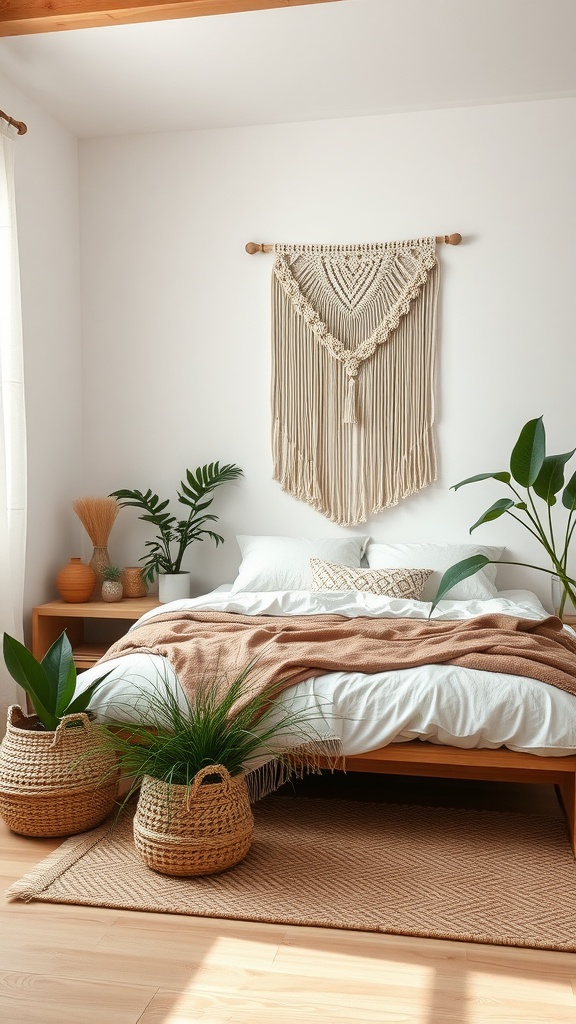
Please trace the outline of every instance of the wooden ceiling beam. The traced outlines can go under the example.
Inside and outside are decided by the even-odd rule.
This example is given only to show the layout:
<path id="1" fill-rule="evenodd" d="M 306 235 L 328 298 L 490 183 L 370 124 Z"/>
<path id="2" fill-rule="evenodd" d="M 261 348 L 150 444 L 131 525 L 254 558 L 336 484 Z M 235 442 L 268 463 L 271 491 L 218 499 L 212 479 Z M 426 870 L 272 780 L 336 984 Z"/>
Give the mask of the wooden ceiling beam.
<path id="1" fill-rule="evenodd" d="M 156 0 L 140 0 L 137 6 L 129 0 L 0 0 L 0 37 L 121 24 L 127 24 L 203 16 L 276 9 L 330 2 L 342 2 L 342 0 L 173 0 L 169 3 Z"/>

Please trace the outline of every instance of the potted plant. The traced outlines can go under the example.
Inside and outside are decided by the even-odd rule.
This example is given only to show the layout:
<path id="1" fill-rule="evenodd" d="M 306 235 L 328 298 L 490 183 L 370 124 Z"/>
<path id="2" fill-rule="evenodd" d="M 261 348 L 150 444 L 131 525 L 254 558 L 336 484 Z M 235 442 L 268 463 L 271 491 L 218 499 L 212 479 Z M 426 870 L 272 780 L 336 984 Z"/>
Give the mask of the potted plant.
<path id="1" fill-rule="evenodd" d="M 193 698 L 174 691 L 164 679 L 142 693 L 137 703 L 138 719 L 151 723 L 126 726 L 125 722 L 108 725 L 112 745 L 117 750 L 122 776 L 132 782 L 126 801 L 140 787 L 134 822 L 134 842 L 141 857 L 150 868 L 168 875 L 193 876 L 220 872 L 239 862 L 250 849 L 253 831 L 253 818 L 244 770 L 247 762 L 255 758 L 282 765 L 288 776 L 292 762 L 287 748 L 294 740 L 295 731 L 304 745 L 301 750 L 313 751 L 319 738 L 313 729 L 304 729 L 304 722 L 311 712 L 291 709 L 273 698 L 278 687 L 259 689 L 251 686 L 254 661 L 228 684 L 221 679 L 199 684 Z M 265 763 L 264 771 L 267 778 L 273 766 Z M 254 792 L 254 799 L 263 794 Z"/>
<path id="2" fill-rule="evenodd" d="M 149 550 L 140 560 L 144 562 L 142 573 L 144 580 L 151 582 L 159 575 L 159 599 L 161 603 L 188 597 L 190 593 L 189 573 L 182 569 L 183 557 L 188 547 L 195 541 L 202 541 L 208 536 L 217 546 L 225 540 L 206 525 L 217 521 L 218 517 L 206 511 L 212 503 L 214 490 L 223 483 L 237 479 L 243 471 L 233 463 L 220 466 L 219 461 L 196 468 L 195 472 L 186 469 L 186 480 L 181 482 L 177 497 L 179 503 L 189 509 L 188 517 L 180 519 L 166 511 L 170 499 L 162 500 L 149 489 L 144 494 L 141 490 L 118 489 L 109 496 L 118 499 L 120 507 L 131 506 L 141 510 L 140 519 L 153 525 L 158 530 L 156 538 L 145 545 Z"/>
<path id="3" fill-rule="evenodd" d="M 547 573 L 559 584 L 558 599 L 553 601 L 554 611 L 562 618 L 567 598 L 576 606 L 576 582 L 568 573 L 568 554 L 576 523 L 576 472 L 564 486 L 565 466 L 576 450 L 558 455 L 546 456 L 546 439 L 543 418 L 539 417 L 525 424 L 510 456 L 510 470 L 492 473 L 484 473 L 468 478 L 453 486 L 454 490 L 471 483 L 492 479 L 506 486 L 512 495 L 498 499 L 480 517 L 470 529 L 470 533 L 483 524 L 508 515 L 525 527 L 542 546 L 549 562 L 550 568 L 514 561 L 507 561 L 502 564 L 522 565 Z M 431 607 L 431 612 L 447 592 L 459 582 L 474 574 L 492 561 L 485 556 L 478 554 L 454 564 L 444 573 Z M 552 512 L 560 492 L 564 518 L 560 534 L 555 533 Z"/>
<path id="4" fill-rule="evenodd" d="M 123 585 L 121 581 L 122 573 L 122 568 L 114 565 L 108 565 L 103 567 L 102 572 L 103 579 L 101 596 L 103 601 L 110 602 L 120 601 L 123 596 Z"/>
<path id="5" fill-rule="evenodd" d="M 63 632 L 40 662 L 16 638 L 4 633 L 3 652 L 7 670 L 27 694 L 36 714 L 28 715 L 16 704 L 9 708 L 6 734 L 0 745 L 0 814 L 13 832 L 36 837 L 68 835 L 87 830 L 100 823 L 109 813 L 114 805 L 117 782 L 116 756 L 101 728 L 95 724 L 87 711 L 91 698 L 108 674 L 108 670 L 81 693 L 76 694 L 77 677 L 70 642 Z"/>

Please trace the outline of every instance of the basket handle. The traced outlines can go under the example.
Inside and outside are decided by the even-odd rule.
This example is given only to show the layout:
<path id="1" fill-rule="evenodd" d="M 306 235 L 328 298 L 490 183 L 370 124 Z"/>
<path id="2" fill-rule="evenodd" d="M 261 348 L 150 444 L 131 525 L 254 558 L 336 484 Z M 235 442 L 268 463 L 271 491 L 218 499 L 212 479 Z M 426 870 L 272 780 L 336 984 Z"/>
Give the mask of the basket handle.
<path id="1" fill-rule="evenodd" d="M 17 727 L 24 721 L 26 717 L 22 709 L 19 705 L 16 704 L 9 706 L 7 713 L 7 721 L 8 725 Z"/>
<path id="2" fill-rule="evenodd" d="M 189 792 L 189 797 L 195 796 L 199 787 L 206 776 L 213 775 L 220 775 L 226 796 L 229 796 L 231 792 L 231 778 L 227 769 L 223 765 L 217 764 L 212 765 L 208 765 L 200 769 L 196 774 L 191 784 Z"/>
<path id="3" fill-rule="evenodd" d="M 54 739 L 50 747 L 54 747 L 59 743 L 63 736 L 65 730 L 68 723 L 75 721 L 79 722 L 87 732 L 91 727 L 90 719 L 86 713 L 81 712 L 63 716 L 55 731 Z"/>

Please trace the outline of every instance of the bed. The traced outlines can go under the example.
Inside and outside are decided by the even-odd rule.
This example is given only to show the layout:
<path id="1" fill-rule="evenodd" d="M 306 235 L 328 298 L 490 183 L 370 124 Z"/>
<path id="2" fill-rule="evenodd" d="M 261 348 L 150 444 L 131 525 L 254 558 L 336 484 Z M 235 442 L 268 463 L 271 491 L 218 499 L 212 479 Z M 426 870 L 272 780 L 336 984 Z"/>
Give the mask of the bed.
<path id="1" fill-rule="evenodd" d="M 283 692 L 293 707 L 312 709 L 315 729 L 328 745 L 336 738 L 345 756 L 347 771 L 355 771 L 554 784 L 566 815 L 572 847 L 576 856 L 576 696 L 536 679 L 438 664 L 368 674 L 356 671 L 333 671 L 310 677 Z M 174 602 L 146 613 L 129 631 L 168 612 L 211 611 L 235 615 L 276 617 L 334 615 L 352 618 L 427 620 L 430 606 L 426 600 L 392 598 L 363 591 L 313 591 L 309 589 L 243 590 L 243 580 L 188 601 Z M 107 661 L 111 671 L 92 706 L 101 717 L 129 723 L 143 718 L 142 691 L 162 679 L 178 693 L 178 679 L 168 660 L 152 654 L 130 654 Z M 526 619 L 546 619 L 549 614 L 534 594 L 521 589 L 466 599 L 443 600 L 434 613 L 440 620 L 462 620 L 495 613 Z M 84 689 L 102 670 L 97 666 L 81 675 L 79 685 Z M 334 764 L 328 756 L 320 765 Z M 294 740 L 286 736 L 286 747 Z"/>

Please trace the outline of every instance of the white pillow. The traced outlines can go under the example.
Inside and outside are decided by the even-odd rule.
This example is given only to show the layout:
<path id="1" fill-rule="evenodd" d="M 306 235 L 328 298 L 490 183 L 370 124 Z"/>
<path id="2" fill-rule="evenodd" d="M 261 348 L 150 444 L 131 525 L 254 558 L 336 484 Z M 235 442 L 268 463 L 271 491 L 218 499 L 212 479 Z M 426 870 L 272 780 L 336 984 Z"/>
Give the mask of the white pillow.
<path id="1" fill-rule="evenodd" d="M 238 535 L 237 540 L 242 558 L 237 577 L 232 586 L 232 593 L 246 592 L 264 592 L 294 590 L 310 590 L 312 582 L 310 558 L 320 558 L 359 568 L 369 537 L 352 535 L 347 537 L 310 539 L 298 537 L 272 536 L 254 536 Z"/>
<path id="2" fill-rule="evenodd" d="M 312 588 L 317 591 L 367 592 L 376 595 L 405 600 L 420 600 L 426 582 L 433 570 L 416 568 L 408 569 L 401 568 L 380 570 L 364 568 L 357 569 L 323 560 L 312 558 L 310 562 L 312 574 Z"/>
<path id="3" fill-rule="evenodd" d="M 422 597 L 423 602 L 433 600 L 444 572 L 455 563 L 476 554 L 481 554 L 491 559 L 500 560 L 505 547 L 483 546 L 473 544 L 435 543 L 398 543 L 392 544 L 372 542 L 368 545 L 366 556 L 370 568 L 378 569 L 389 568 L 426 568 L 435 570 L 427 581 Z M 498 593 L 495 585 L 497 565 L 488 565 L 477 573 L 461 582 L 451 589 L 445 597 L 454 600 L 487 600 L 495 597 Z"/>

